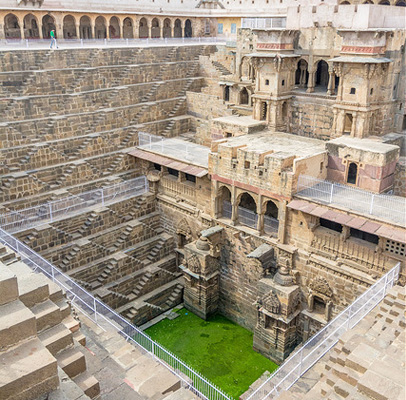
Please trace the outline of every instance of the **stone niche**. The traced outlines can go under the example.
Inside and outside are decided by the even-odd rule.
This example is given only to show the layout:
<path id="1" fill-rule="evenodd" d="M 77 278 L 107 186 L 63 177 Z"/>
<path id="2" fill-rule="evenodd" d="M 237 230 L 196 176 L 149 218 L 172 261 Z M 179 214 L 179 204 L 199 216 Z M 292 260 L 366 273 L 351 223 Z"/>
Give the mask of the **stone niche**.
<path id="1" fill-rule="evenodd" d="M 396 164 L 399 158 L 399 146 L 384 143 L 370 139 L 361 139 L 346 137 L 341 137 L 327 142 L 326 147 L 328 151 L 328 166 L 327 179 L 335 182 L 349 184 L 373 192 L 380 193 L 388 190 L 393 187 L 395 176 Z"/>
<path id="2" fill-rule="evenodd" d="M 219 281 L 220 277 L 219 266 L 219 260 L 223 228 L 218 226 L 202 231 L 199 239 L 185 246 L 185 259 L 183 265 L 179 266 L 183 272 L 185 281 L 184 294 L 184 303 L 185 307 L 200 317 L 206 319 L 217 312 L 219 297 Z"/>
<path id="3" fill-rule="evenodd" d="M 297 326 L 301 309 L 300 302 L 300 290 L 296 282 L 292 268 L 294 250 L 286 245 L 282 248 L 278 249 L 278 261 L 279 269 L 273 277 L 268 276 L 260 280 L 258 284 L 258 297 L 256 302 L 257 312 L 257 324 L 254 331 L 254 336 L 253 347 L 262 354 L 278 363 L 282 363 L 287 356 L 291 353 L 298 343 Z"/>

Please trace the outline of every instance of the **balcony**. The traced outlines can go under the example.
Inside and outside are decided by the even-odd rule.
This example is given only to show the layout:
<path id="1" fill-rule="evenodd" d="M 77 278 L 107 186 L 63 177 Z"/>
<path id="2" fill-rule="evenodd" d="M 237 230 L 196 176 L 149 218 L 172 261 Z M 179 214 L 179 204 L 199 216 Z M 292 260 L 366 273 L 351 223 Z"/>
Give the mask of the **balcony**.
<path id="1" fill-rule="evenodd" d="M 167 176 L 161 177 L 159 191 L 163 194 L 174 198 L 178 197 L 194 204 L 196 203 L 196 189 L 194 184 L 187 182 L 179 182 L 175 177 Z"/>

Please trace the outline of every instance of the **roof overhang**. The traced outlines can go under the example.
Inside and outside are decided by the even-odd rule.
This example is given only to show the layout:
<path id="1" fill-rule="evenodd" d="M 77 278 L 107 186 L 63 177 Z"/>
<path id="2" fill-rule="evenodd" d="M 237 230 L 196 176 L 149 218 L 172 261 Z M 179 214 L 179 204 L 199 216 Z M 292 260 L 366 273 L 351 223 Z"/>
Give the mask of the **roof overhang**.
<path id="1" fill-rule="evenodd" d="M 359 216 L 350 215 L 340 211 L 331 209 L 327 207 L 304 200 L 298 199 L 294 199 L 286 206 L 288 207 L 311 215 L 329 220 L 349 227 L 367 232 L 384 238 L 393 240 L 397 242 L 406 243 L 406 233 L 404 229 L 397 228 L 393 226 L 385 225 L 381 223 Z"/>
<path id="2" fill-rule="evenodd" d="M 144 150 L 139 149 L 135 149 L 127 153 L 132 156 L 151 162 L 162 165 L 166 167 L 174 169 L 200 178 L 205 176 L 208 174 L 208 170 L 204 168 L 182 162 L 160 155 L 155 154 Z"/>

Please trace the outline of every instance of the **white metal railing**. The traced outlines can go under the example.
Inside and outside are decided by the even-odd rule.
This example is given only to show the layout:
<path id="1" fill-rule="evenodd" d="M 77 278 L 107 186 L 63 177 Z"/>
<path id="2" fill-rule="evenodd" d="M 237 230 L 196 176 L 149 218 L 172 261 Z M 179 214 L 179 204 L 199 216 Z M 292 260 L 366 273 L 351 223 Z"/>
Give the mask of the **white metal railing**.
<path id="1" fill-rule="evenodd" d="M 399 196 L 377 194 L 360 189 L 304 175 L 300 175 L 298 179 L 297 192 L 297 196 L 304 196 L 327 204 L 332 203 L 349 208 L 349 209 L 363 213 L 385 218 L 397 223 L 405 224 L 406 220 L 406 199 Z"/>
<path id="2" fill-rule="evenodd" d="M 224 38 L 210 37 L 198 37 L 186 38 L 140 38 L 106 39 L 57 39 L 58 47 L 64 49 L 69 48 L 88 47 L 115 47 L 138 46 L 153 46 L 190 44 L 214 44 L 225 43 L 226 39 Z M 35 49 L 42 48 L 46 49 L 50 47 L 50 39 L 4 39 L 0 41 L 0 49 Z"/>
<path id="3" fill-rule="evenodd" d="M 238 209 L 238 219 L 240 224 L 245 225 L 251 227 L 255 229 L 257 228 L 258 215 L 254 212 L 248 209 L 239 206 Z"/>
<path id="4" fill-rule="evenodd" d="M 400 270 L 400 263 L 399 263 L 388 272 L 322 329 L 312 337 L 299 349 L 284 362 L 274 374 L 270 376 L 267 380 L 250 395 L 246 400 L 259 400 L 272 399 L 283 391 L 288 390 L 308 370 L 336 344 L 341 336 L 347 331 L 356 325 L 384 298 L 389 289 L 391 289 L 398 279 Z"/>
<path id="5" fill-rule="evenodd" d="M 277 233 L 279 228 L 279 220 L 275 218 L 265 215 L 264 216 L 264 231 L 267 233 Z"/>
<path id="6" fill-rule="evenodd" d="M 260 29 L 279 28 L 285 28 L 286 26 L 286 17 L 270 17 L 266 18 L 242 18 L 242 28 Z"/>
<path id="7" fill-rule="evenodd" d="M 22 261 L 34 271 L 38 270 L 43 273 L 62 288 L 66 293 L 67 298 L 97 324 L 103 321 L 111 326 L 130 342 L 141 347 L 145 350 L 180 379 L 185 387 L 201 398 L 207 400 L 233 400 L 229 396 L 172 353 L 153 340 L 138 328 L 127 321 L 101 301 L 97 299 L 50 263 L 31 249 L 2 229 L 0 227 L 0 243 L 8 246 L 13 250 L 20 255 Z"/>
<path id="8" fill-rule="evenodd" d="M 138 132 L 139 143 L 138 147 L 142 149 L 147 149 L 174 157 L 192 163 L 196 163 L 199 165 L 208 167 L 208 156 L 210 149 L 204 146 L 199 145 L 192 142 L 188 142 L 177 138 L 167 138 L 143 132 Z"/>
<path id="9" fill-rule="evenodd" d="M 9 233 L 13 233 L 47 223 L 51 223 L 57 219 L 65 217 L 79 211 L 81 212 L 88 207 L 99 206 L 103 206 L 144 194 L 148 191 L 148 182 L 145 176 L 139 177 L 102 188 L 77 194 L 29 208 L 14 211 L 0 216 L 0 227 Z"/>

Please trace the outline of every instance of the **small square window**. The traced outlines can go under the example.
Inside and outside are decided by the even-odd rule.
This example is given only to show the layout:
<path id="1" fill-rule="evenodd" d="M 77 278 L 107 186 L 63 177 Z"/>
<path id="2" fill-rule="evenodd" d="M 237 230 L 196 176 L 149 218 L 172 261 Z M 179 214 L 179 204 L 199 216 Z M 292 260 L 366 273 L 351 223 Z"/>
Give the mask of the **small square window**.
<path id="1" fill-rule="evenodd" d="M 373 93 L 373 88 L 371 88 L 370 91 L 370 95 L 374 94 Z"/>
<path id="2" fill-rule="evenodd" d="M 355 88 L 351 88 L 350 90 L 350 94 L 355 94 L 356 93 L 356 89 Z"/>
<path id="3" fill-rule="evenodd" d="M 244 166 L 245 169 L 249 169 L 250 167 L 250 162 L 249 161 L 245 161 Z"/>
<path id="4" fill-rule="evenodd" d="M 226 137 L 228 138 L 232 137 L 232 133 L 228 132 L 226 132 Z"/>
<path id="5" fill-rule="evenodd" d="M 265 85 L 269 85 L 269 81 L 267 78 L 265 81 Z"/>
<path id="6" fill-rule="evenodd" d="M 286 85 L 285 84 L 285 80 L 282 80 L 282 86 Z"/>

